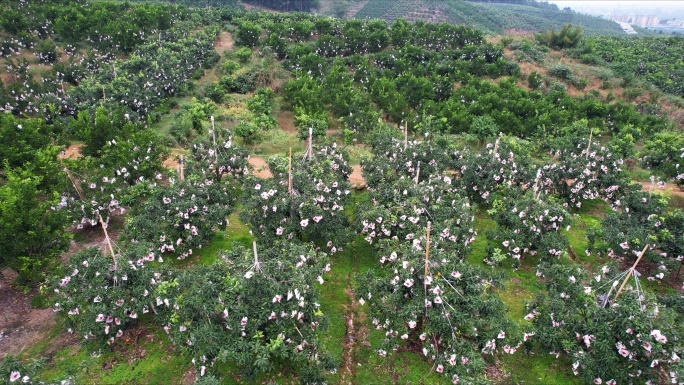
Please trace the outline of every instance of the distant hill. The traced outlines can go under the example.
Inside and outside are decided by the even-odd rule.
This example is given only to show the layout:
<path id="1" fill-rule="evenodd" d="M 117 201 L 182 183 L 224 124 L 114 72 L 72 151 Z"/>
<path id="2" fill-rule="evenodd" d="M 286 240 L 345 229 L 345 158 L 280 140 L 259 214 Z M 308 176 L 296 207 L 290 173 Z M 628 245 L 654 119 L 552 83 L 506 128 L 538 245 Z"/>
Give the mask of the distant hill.
<path id="1" fill-rule="evenodd" d="M 494 34 L 500 34 L 507 30 L 530 31 L 534 32 L 542 30 L 559 29 L 565 24 L 570 23 L 582 25 L 587 35 L 626 35 L 617 23 L 597 17 L 578 13 L 570 10 L 562 10 L 552 4 L 530 0 L 502 0 L 498 2 L 487 0 L 472 1 L 454 0 L 363 0 L 350 2 L 351 6 L 346 16 L 357 18 L 377 18 L 386 20 L 390 22 L 402 17 L 410 21 L 423 20 L 430 22 L 446 22 L 452 24 L 461 24 L 473 27 Z"/>

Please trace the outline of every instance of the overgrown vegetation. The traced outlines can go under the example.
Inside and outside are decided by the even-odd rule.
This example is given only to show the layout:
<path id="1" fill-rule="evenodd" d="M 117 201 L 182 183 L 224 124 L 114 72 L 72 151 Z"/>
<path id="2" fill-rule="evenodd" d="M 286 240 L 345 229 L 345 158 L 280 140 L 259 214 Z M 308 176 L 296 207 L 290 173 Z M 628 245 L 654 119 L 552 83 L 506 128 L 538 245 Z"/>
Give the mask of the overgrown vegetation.
<path id="1" fill-rule="evenodd" d="M 585 36 L 592 29 L 570 25 L 575 14 L 524 1 L 500 4 L 425 1 L 439 22 L 475 18 L 474 7 L 490 7 L 492 28 L 506 28 L 498 18 L 517 6 L 565 17 L 562 29 L 491 44 L 481 31 L 457 25 L 396 20 L 343 20 L 303 13 L 278 14 L 223 7 L 199 9 L 160 4 L 10 2 L 0 16 L 0 53 L 8 59 L 0 90 L 0 161 L 0 266 L 18 271 L 20 288 L 42 287 L 40 295 L 58 315 L 59 333 L 72 333 L 81 343 L 57 353 L 59 358 L 46 362 L 6 356 L 0 364 L 0 383 L 96 379 L 108 383 L 195 381 L 201 384 L 258 382 L 341 383 L 491 383 L 490 370 L 503 367 L 500 381 L 538 382 L 543 371 L 546 383 L 625 383 L 632 379 L 682 381 L 682 303 L 678 295 L 684 231 L 684 214 L 654 189 L 667 181 L 684 182 L 678 162 L 684 154 L 680 125 L 665 118 L 658 107 L 661 95 L 621 76 L 635 61 L 593 70 L 556 59 L 569 54 L 589 63 L 605 43 L 626 52 L 633 41 Z M 103 235 L 105 248 L 90 248 L 61 259 L 70 238 L 84 239 L 86 229 Z M 651 192 L 631 180 L 636 166 L 653 170 Z M 365 191 L 352 192 L 353 164 L 360 160 Z M 359 12 L 402 12 L 402 1 L 380 11 L 372 0 Z M 582 94 L 592 76 L 616 93 L 604 96 L 596 87 Z M 268 179 L 253 176 L 252 162 L 270 171 Z M 659 52 L 675 70 L 676 49 Z M 57 156 L 65 144 L 77 144 L 75 154 Z M 313 7 L 316 2 L 287 2 L 276 6 Z M 128 369 L 115 356 L 137 355 Z M 161 375 L 161 357 L 175 368 Z M 646 40 L 633 45 L 644 48 L 662 45 Z M 530 373 L 515 366 L 523 356 Z M 626 269 L 639 258 L 638 274 Z M 549 370 L 549 351 L 558 359 Z M 643 74 L 661 71 L 650 64 Z M 141 346 L 151 358 L 138 357 Z"/>

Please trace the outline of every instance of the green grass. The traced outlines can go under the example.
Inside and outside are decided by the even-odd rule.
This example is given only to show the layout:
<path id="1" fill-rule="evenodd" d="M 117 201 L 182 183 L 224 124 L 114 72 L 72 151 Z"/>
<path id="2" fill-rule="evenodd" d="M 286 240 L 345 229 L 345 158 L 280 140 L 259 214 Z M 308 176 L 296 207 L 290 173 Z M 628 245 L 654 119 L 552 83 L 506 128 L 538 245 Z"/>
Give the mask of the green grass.
<path id="1" fill-rule="evenodd" d="M 22 359 L 30 359 L 39 357 L 44 356 L 46 351 L 59 335 L 59 334 L 67 332 L 64 328 L 60 323 L 56 323 L 50 331 L 46 338 L 45 338 L 40 341 L 35 345 L 29 347 L 25 350 L 18 356 Z"/>
<path id="2" fill-rule="evenodd" d="M 93 357 L 84 348 L 70 346 L 63 349 L 56 354 L 52 362 L 43 371 L 39 376 L 40 380 L 48 382 L 57 382 L 71 376 L 76 383 L 121 384 L 182 384 L 184 375 L 191 365 L 190 361 L 182 355 L 174 354 L 171 346 L 160 328 L 151 325 L 150 329 L 145 328 L 141 330 L 140 343 L 131 343 L 120 342 L 114 350 L 105 352 L 99 357 Z"/>
<path id="3" fill-rule="evenodd" d="M 586 236 L 589 231 L 600 228 L 600 220 L 598 217 L 586 213 L 580 214 L 574 219 L 574 222 L 569 231 L 563 231 L 569 242 L 570 248 L 574 253 L 575 262 L 595 267 L 603 261 L 595 255 L 595 254 L 587 255 L 586 251 L 588 248 L 588 240 Z"/>
<path id="4" fill-rule="evenodd" d="M 197 252 L 200 257 L 195 263 L 202 265 L 211 265 L 219 256 L 220 252 L 232 248 L 235 243 L 251 249 L 254 238 L 247 225 L 241 223 L 238 218 L 238 213 L 236 212 L 228 216 L 229 224 L 225 231 L 217 233 L 209 244 Z"/>
<path id="5" fill-rule="evenodd" d="M 289 148 L 292 148 L 293 156 L 301 156 L 305 148 L 305 143 L 299 140 L 294 133 L 288 133 L 278 128 L 263 132 L 261 140 L 250 147 L 253 153 L 260 156 L 281 155 L 285 156 L 289 153 Z"/>
<path id="6" fill-rule="evenodd" d="M 361 352 L 361 356 L 356 371 L 355 383 L 372 385 L 389 384 L 448 384 L 452 382 L 445 377 L 437 374 L 433 369 L 431 364 L 421 358 L 418 354 L 409 352 L 397 352 L 392 354 L 387 357 L 381 357 L 373 350 L 365 346 Z"/>
<path id="7" fill-rule="evenodd" d="M 571 363 L 566 357 L 562 356 L 558 358 L 550 354 L 528 354 L 520 350 L 515 354 L 511 355 L 507 354 L 503 355 L 500 368 L 504 373 L 510 375 L 505 383 L 511 384 L 540 385 L 557 385 L 580 384 L 581 382 L 577 378 L 573 377 L 569 368 Z"/>
<path id="8" fill-rule="evenodd" d="M 487 231 L 495 229 L 497 226 L 495 221 L 489 217 L 490 216 L 483 210 L 476 214 L 475 221 L 475 229 L 477 232 L 477 236 L 472 244 L 472 249 L 465 258 L 465 262 L 475 265 L 482 265 L 484 260 L 487 256 L 487 252 L 486 250 L 489 244 L 489 241 L 486 235 Z"/>

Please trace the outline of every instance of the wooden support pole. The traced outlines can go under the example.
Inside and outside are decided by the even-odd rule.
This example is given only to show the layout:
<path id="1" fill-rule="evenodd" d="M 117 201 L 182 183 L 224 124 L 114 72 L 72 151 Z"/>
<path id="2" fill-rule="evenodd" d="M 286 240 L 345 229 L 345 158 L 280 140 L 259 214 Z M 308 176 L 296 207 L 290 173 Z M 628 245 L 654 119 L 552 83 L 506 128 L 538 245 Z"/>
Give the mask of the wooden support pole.
<path id="1" fill-rule="evenodd" d="M 428 221 L 427 226 L 426 246 L 425 261 L 425 269 L 424 273 L 426 278 L 428 276 L 429 268 L 428 263 L 429 265 L 430 238 L 431 224 L 431 223 L 432 222 Z"/>
<path id="2" fill-rule="evenodd" d="M 609 300 L 609 298 L 612 292 L 617 286 L 619 282 L 620 281 L 614 281 L 607 295 L 606 296 L 604 301 L 602 305 L 602 308 L 605 308 Z"/>
<path id="3" fill-rule="evenodd" d="M 417 186 L 419 180 L 420 168 L 420 161 L 417 162 L 416 174 L 414 182 Z"/>
<path id="4" fill-rule="evenodd" d="M 213 115 L 210 117 L 212 129 L 212 135 L 215 158 L 216 162 L 218 163 L 217 151 L 216 144 L 215 126 L 214 121 L 214 117 Z"/>
<path id="5" fill-rule="evenodd" d="M 310 161 L 312 157 L 313 148 L 312 146 L 313 128 L 309 126 L 308 148 L 307 152 L 308 158 L 309 162 Z"/>
<path id="6" fill-rule="evenodd" d="M 407 123 L 403 121 L 401 122 L 404 123 L 403 128 L 402 126 L 404 133 L 404 148 L 408 147 L 407 146 L 408 140 L 408 132 Z"/>
<path id="7" fill-rule="evenodd" d="M 429 272 L 429 253 L 430 237 L 431 223 L 429 220 L 427 224 L 426 248 L 425 256 L 424 277 L 424 293 L 427 301 L 427 279 Z M 424 306 L 424 317 L 427 318 L 427 303 Z"/>
<path id="8" fill-rule="evenodd" d="M 183 181 L 184 179 L 184 156 L 182 155 L 180 155 L 180 161 L 179 159 L 180 167 L 180 180 Z"/>
<path id="9" fill-rule="evenodd" d="M 258 258 L 257 246 L 256 241 L 253 241 L 253 245 L 254 263 L 254 269 L 259 272 L 261 272 L 261 267 Z"/>
<path id="10" fill-rule="evenodd" d="M 497 154 L 500 141 L 501 137 L 501 133 L 500 131 L 499 135 L 496 140 L 495 143 L 493 154 Z"/>
<path id="11" fill-rule="evenodd" d="M 636 267 L 642 258 L 650 244 L 646 244 L 635 263 L 634 264 L 630 269 L 625 278 L 623 282 L 615 296 L 613 302 L 615 302 L 621 293 L 627 282 L 632 275 Z"/>
<path id="12" fill-rule="evenodd" d="M 291 195 L 292 193 L 293 184 L 292 177 L 292 149 L 290 146 L 289 151 L 289 155 L 288 174 L 288 194 Z"/>
<path id="13" fill-rule="evenodd" d="M 587 153 L 585 157 L 586 158 L 588 158 L 593 136 L 593 132 L 594 128 L 592 126 L 590 133 L 590 135 L 588 144 L 587 149 Z"/>
<path id="14" fill-rule="evenodd" d="M 110 252 L 114 263 L 115 269 L 116 271 L 118 268 L 117 263 L 114 251 L 112 245 L 111 240 L 108 235 L 108 233 L 106 229 L 106 225 L 102 218 L 101 214 L 98 213 L 99 220 L 105 236 L 105 240 L 108 246 L 108 248 Z"/>

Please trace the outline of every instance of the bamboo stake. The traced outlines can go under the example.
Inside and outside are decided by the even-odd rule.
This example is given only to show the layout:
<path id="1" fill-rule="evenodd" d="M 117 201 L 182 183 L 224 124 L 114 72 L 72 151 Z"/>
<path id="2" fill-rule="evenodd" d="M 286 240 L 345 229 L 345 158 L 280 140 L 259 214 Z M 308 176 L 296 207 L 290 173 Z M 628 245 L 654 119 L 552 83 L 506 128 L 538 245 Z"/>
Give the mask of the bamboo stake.
<path id="1" fill-rule="evenodd" d="M 431 223 L 429 220 L 427 224 L 426 248 L 425 258 L 424 275 L 424 290 L 425 298 L 427 298 L 427 279 L 429 271 L 429 253 L 430 237 Z M 424 305 L 425 318 L 427 318 L 427 305 Z"/>
<path id="2" fill-rule="evenodd" d="M 591 144 L 593 135 L 593 131 L 594 129 L 593 126 L 590 132 L 589 142 L 587 148 L 587 153 L 585 158 L 588 158 L 590 149 L 591 148 Z"/>
<path id="3" fill-rule="evenodd" d="M 617 281 L 614 281 L 607 295 L 606 296 L 604 301 L 602 305 L 602 308 L 606 308 L 605 307 L 609 300 L 609 298 L 612 292 L 617 286 L 619 283 L 619 281 L 615 280 Z"/>
<path id="4" fill-rule="evenodd" d="M 615 302 L 621 293 L 628 280 L 632 275 L 636 267 L 644 255 L 646 251 L 649 246 L 647 243 L 641 252 L 638 258 L 627 274 L 623 282 L 615 296 L 613 302 Z"/>
<path id="5" fill-rule="evenodd" d="M 420 168 L 420 161 L 418 161 L 417 164 L 416 174 L 414 182 L 417 186 L 419 180 Z"/>
<path id="6" fill-rule="evenodd" d="M 118 266 L 115 255 L 112 245 L 111 240 L 106 229 L 106 225 L 103 220 L 102 216 L 98 213 L 99 220 L 105 236 L 105 240 L 108 246 L 108 248 L 111 254 L 112 259 L 113 259 L 115 270 L 118 270 Z"/>
<path id="7" fill-rule="evenodd" d="M 495 156 L 498 152 L 498 149 L 502 133 L 500 131 L 499 135 L 496 140 L 495 143 L 493 154 L 494 152 Z"/>
<path id="8" fill-rule="evenodd" d="M 184 156 L 182 155 L 180 155 L 180 161 L 179 159 L 180 167 L 180 180 L 183 181 L 184 179 Z"/>
<path id="9" fill-rule="evenodd" d="M 313 128 L 309 126 L 308 150 L 307 148 L 308 160 L 310 161 L 311 159 L 313 150 L 312 145 L 312 136 Z"/>
<path id="10" fill-rule="evenodd" d="M 404 133 L 404 148 L 408 147 L 407 146 L 408 140 L 408 131 L 406 123 L 403 121 L 402 120 L 402 125 L 401 127 Z"/>
<path id="11" fill-rule="evenodd" d="M 253 241 L 253 246 L 254 262 L 255 270 L 261 272 L 261 268 L 259 263 L 258 256 L 256 241 Z"/>
<path id="12" fill-rule="evenodd" d="M 214 149 L 215 159 L 217 163 L 218 161 L 216 144 L 215 125 L 214 122 L 214 117 L 213 114 L 210 118 L 212 127 L 212 136 Z"/>
<path id="13" fill-rule="evenodd" d="M 292 149 L 290 146 L 289 151 L 289 155 L 288 174 L 288 194 L 291 195 L 292 193 L 292 167 Z"/>
<path id="14" fill-rule="evenodd" d="M 106 226 L 100 213 L 98 211 L 98 218 L 104 233 L 105 237 L 105 241 L 107 242 L 110 253 L 114 262 L 115 270 L 117 270 L 117 263 L 111 242 L 111 240 L 108 235 L 106 228 Z M 70 171 L 65 166 L 64 170 L 68 178 L 71 182 L 75 189 L 81 200 L 81 201 L 85 201 L 83 195 L 80 189 L 72 177 Z"/>
<path id="15" fill-rule="evenodd" d="M 427 278 L 428 272 L 429 255 L 430 239 L 431 223 L 432 222 L 428 221 L 427 226 L 426 248 L 425 261 L 425 275 Z"/>

